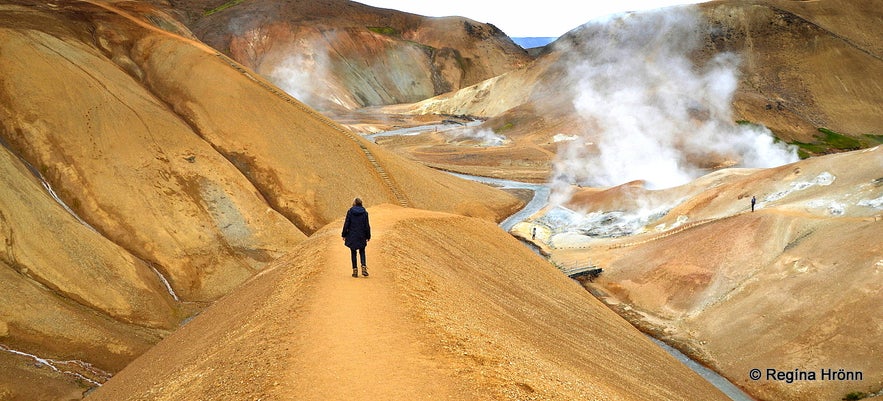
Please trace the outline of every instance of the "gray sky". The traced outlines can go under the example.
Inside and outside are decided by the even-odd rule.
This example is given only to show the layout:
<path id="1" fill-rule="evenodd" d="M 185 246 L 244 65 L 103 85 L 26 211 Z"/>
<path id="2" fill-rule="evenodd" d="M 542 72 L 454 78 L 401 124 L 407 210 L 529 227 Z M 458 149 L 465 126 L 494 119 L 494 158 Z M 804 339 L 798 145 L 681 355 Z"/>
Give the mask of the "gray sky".
<path id="1" fill-rule="evenodd" d="M 619 12 L 646 10 L 680 4 L 689 4 L 703 2 L 698 0 L 585 0 L 547 0 L 516 2 L 508 0 L 358 0 L 358 2 L 376 7 L 387 8 L 433 17 L 446 16 L 463 16 L 479 22 L 490 23 L 498 27 L 511 37 L 556 37 L 591 20 Z"/>

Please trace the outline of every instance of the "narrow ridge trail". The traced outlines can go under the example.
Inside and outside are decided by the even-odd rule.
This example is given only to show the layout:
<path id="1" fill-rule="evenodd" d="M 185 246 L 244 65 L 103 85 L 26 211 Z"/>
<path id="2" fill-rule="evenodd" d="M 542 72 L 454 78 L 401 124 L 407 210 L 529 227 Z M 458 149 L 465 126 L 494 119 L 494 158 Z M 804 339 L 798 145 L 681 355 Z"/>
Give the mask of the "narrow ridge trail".
<path id="1" fill-rule="evenodd" d="M 396 290 L 393 273 L 387 269 L 379 251 L 383 238 L 383 221 L 373 221 L 373 238 L 367 248 L 369 277 L 352 278 L 349 250 L 339 237 L 329 236 L 319 273 L 308 288 L 303 309 L 292 339 L 291 362 L 284 379 L 288 390 L 302 400 L 376 400 L 459 399 L 463 397 L 462 387 L 455 378 L 450 377 L 450 368 L 445 368 L 447 356 L 416 319 L 406 306 L 406 301 Z"/>

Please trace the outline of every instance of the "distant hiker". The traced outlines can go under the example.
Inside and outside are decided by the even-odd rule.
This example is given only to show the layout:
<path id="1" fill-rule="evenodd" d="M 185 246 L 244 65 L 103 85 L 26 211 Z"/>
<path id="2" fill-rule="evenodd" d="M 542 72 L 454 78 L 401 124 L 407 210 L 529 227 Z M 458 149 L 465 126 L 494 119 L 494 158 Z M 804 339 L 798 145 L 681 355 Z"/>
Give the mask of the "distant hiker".
<path id="1" fill-rule="evenodd" d="M 358 252 L 360 257 L 361 267 L 363 276 L 369 276 L 367 271 L 365 250 L 367 243 L 371 238 L 370 227 L 368 213 L 362 205 L 362 200 L 356 197 L 353 202 L 353 206 L 348 210 L 343 227 L 342 234 L 345 245 L 350 248 L 353 273 L 352 277 L 358 277 L 358 271 L 356 261 L 356 253 Z"/>
<path id="2" fill-rule="evenodd" d="M 751 201 L 751 211 L 754 212 L 755 208 L 756 201 L 756 197 L 754 196 L 752 196 Z"/>
<path id="3" fill-rule="evenodd" d="M 537 231 L 536 227 L 533 227 L 532 230 L 532 240 L 535 240 L 536 236 L 536 229 Z"/>

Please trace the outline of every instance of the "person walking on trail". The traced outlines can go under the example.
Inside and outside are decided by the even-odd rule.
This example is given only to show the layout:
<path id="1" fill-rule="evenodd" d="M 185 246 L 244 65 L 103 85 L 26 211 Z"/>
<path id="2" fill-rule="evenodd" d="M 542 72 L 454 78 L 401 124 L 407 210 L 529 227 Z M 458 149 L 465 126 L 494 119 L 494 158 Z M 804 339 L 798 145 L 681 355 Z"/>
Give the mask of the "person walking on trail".
<path id="1" fill-rule="evenodd" d="M 361 265 L 361 272 L 364 277 L 369 275 L 367 270 L 365 250 L 367 243 L 371 239 L 371 235 L 368 212 L 363 206 L 361 198 L 355 198 L 352 206 L 347 212 L 342 232 L 342 236 L 345 246 L 350 247 L 353 273 L 352 277 L 358 277 L 358 272 L 356 254 L 359 253 Z"/>
<path id="2" fill-rule="evenodd" d="M 754 196 L 753 195 L 750 202 L 751 204 L 751 211 L 754 212 L 755 208 L 756 201 L 756 197 Z"/>

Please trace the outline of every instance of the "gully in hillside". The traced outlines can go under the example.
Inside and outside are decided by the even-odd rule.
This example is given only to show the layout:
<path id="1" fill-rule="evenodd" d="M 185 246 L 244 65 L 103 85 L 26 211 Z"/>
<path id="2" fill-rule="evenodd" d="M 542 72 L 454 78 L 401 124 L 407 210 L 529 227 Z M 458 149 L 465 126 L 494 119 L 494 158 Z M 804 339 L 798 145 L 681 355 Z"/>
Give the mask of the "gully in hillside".
<path id="1" fill-rule="evenodd" d="M 362 276 L 368 276 L 365 251 L 367 244 L 371 237 L 370 227 L 368 213 L 362 205 L 362 200 L 359 198 L 355 198 L 352 206 L 347 212 L 342 232 L 342 237 L 345 245 L 350 248 L 353 273 L 352 277 L 358 277 L 358 273 L 356 257 L 358 251 L 360 259 L 362 272 Z"/>

